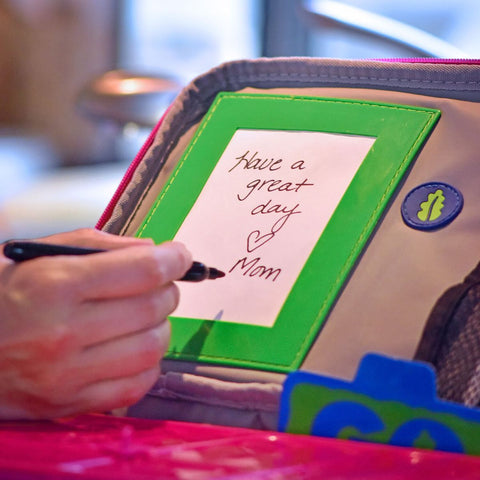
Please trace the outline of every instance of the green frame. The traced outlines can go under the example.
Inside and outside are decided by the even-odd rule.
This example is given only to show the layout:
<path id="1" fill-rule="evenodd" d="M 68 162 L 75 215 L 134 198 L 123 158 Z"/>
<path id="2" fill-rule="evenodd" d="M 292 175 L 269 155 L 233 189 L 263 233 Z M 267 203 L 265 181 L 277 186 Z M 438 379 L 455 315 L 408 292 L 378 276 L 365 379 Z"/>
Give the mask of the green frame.
<path id="1" fill-rule="evenodd" d="M 440 115 L 438 110 L 353 100 L 297 96 L 221 92 L 215 99 L 180 161 L 137 232 L 138 237 L 152 237 L 156 243 L 172 240 L 179 229 L 236 130 L 251 129 L 313 131 L 374 137 L 375 141 L 334 212 L 291 290 L 273 326 L 267 327 L 201 319 L 171 317 L 172 337 L 166 357 L 172 359 L 255 368 L 286 373 L 298 368 L 319 331 L 330 309 L 395 190 Z"/>

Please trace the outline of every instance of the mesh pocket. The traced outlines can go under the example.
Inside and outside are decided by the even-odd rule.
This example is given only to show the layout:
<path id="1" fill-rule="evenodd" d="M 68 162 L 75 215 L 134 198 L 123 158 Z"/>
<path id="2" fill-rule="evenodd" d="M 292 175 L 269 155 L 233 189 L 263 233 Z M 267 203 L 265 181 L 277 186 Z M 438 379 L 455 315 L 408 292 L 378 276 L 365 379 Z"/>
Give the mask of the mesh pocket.
<path id="1" fill-rule="evenodd" d="M 449 289 L 440 298 L 434 307 L 429 318 L 422 336 L 415 358 L 433 364 L 437 373 L 437 389 L 439 397 L 471 406 L 480 405 L 480 263 L 466 278 L 464 282 Z"/>

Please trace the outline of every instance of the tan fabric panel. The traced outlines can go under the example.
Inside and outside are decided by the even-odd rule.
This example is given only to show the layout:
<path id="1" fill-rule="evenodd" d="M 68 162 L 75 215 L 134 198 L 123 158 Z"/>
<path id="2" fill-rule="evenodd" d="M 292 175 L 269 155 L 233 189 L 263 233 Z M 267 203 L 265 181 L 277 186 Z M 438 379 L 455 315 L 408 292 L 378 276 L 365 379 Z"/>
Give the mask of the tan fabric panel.
<path id="1" fill-rule="evenodd" d="M 480 212 L 477 208 L 480 172 L 478 128 L 480 121 L 480 105 L 472 102 L 420 96 L 412 94 L 364 89 L 326 88 L 267 90 L 273 93 L 361 99 L 438 108 L 442 111 L 441 119 L 417 160 L 339 299 L 304 363 L 302 369 L 348 378 L 352 377 L 364 352 L 374 351 L 404 358 L 412 358 L 431 307 L 445 289 L 461 280 L 479 260 L 479 248 Z M 401 219 L 400 206 L 406 194 L 415 186 L 428 181 L 440 181 L 450 183 L 463 193 L 465 200 L 464 210 L 451 225 L 436 232 L 420 232 L 407 227 Z M 161 174 L 150 189 L 127 232 L 133 234 L 196 130 L 196 125 L 181 140 L 169 158 Z M 261 90 L 248 88 L 242 91 L 257 92 Z"/>
<path id="2" fill-rule="evenodd" d="M 480 105 L 472 102 L 426 97 L 404 93 L 368 90 L 317 88 L 302 90 L 302 94 L 361 99 L 438 108 L 442 111 L 441 119 L 423 149 L 353 274 L 337 302 L 317 340 L 304 362 L 302 369 L 345 378 L 353 377 L 360 359 L 368 350 L 409 359 L 413 357 L 425 323 L 432 307 L 444 290 L 462 280 L 480 260 L 480 211 L 479 207 L 480 145 L 478 130 L 480 123 Z M 401 218 L 400 206 L 407 193 L 416 186 L 429 181 L 440 181 L 452 184 L 462 192 L 465 203 L 462 213 L 451 225 L 435 232 L 420 232 L 406 226 Z M 272 93 L 292 93 L 292 89 L 274 89 Z"/>

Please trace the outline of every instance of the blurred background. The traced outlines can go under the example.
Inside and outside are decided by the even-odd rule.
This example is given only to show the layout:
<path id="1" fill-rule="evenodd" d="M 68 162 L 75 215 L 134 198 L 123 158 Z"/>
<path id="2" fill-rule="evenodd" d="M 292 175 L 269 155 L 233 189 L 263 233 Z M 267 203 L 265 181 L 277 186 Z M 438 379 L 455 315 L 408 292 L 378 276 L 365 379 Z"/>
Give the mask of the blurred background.
<path id="1" fill-rule="evenodd" d="M 57 0 L 0 0 L 0 240 L 16 237 L 33 237 L 95 224 L 148 133 L 180 89 L 194 77 L 224 61 L 263 56 L 315 56 L 343 58 L 426 57 L 480 58 L 480 11 L 477 0 L 347 0 L 343 1 L 283 0 Z"/>

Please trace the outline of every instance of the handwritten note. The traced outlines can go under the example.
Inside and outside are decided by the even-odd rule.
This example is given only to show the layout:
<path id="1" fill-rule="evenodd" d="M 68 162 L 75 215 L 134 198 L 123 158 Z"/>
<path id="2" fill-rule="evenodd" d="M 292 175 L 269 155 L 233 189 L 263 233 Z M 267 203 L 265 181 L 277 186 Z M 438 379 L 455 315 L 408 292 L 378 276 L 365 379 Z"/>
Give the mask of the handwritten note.
<path id="1" fill-rule="evenodd" d="M 187 244 L 196 259 L 227 272 L 224 278 L 198 284 L 180 283 L 181 301 L 173 316 L 188 318 L 199 318 L 271 327 L 307 259 L 352 179 L 375 140 L 371 137 L 298 131 L 251 130 L 239 129 L 233 136 L 184 222 L 174 238 Z"/>

